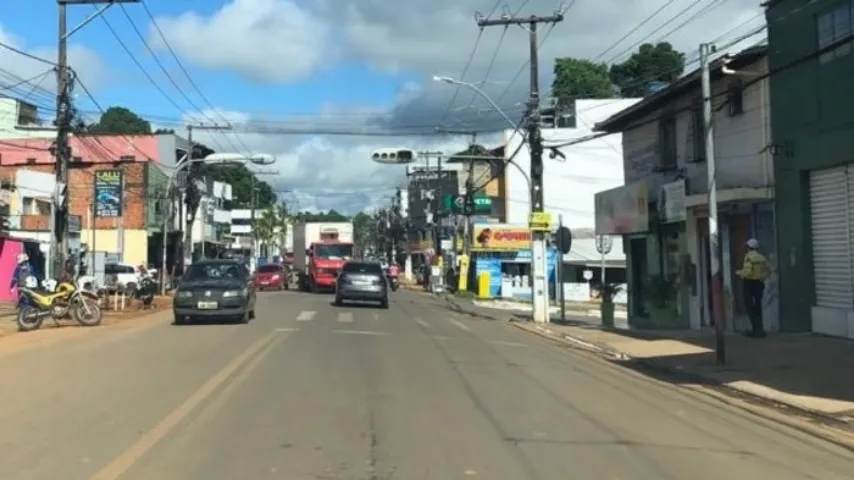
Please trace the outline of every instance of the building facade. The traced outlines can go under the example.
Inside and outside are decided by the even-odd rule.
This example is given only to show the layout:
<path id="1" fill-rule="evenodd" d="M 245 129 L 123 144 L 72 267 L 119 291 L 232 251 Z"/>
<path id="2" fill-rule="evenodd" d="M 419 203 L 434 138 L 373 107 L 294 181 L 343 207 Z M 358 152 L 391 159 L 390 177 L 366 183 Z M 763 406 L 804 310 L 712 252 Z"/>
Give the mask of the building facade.
<path id="1" fill-rule="evenodd" d="M 707 171 L 702 110 L 701 73 L 698 69 L 597 125 L 599 132 L 623 132 L 623 162 L 625 185 L 596 194 L 596 232 L 623 236 L 627 259 L 629 323 L 641 327 L 670 328 L 700 328 L 713 325 L 709 244 L 708 198 L 710 181 Z M 724 297 L 724 313 L 729 329 L 744 330 L 749 326 L 740 281 L 734 273 L 740 266 L 748 238 L 758 238 L 765 254 L 775 263 L 776 245 L 774 222 L 774 175 L 769 103 L 767 47 L 756 47 L 735 55 L 726 66 L 739 74 L 729 74 L 721 60 L 710 65 L 716 172 L 714 183 L 717 194 Z M 776 269 L 765 291 L 765 324 L 770 331 L 778 330 Z"/>
<path id="2" fill-rule="evenodd" d="M 854 97 L 849 80 L 854 72 L 854 46 L 851 42 L 854 7 L 851 1 L 823 0 L 809 2 L 802 0 L 776 0 L 768 3 L 766 11 L 770 45 L 769 62 L 773 74 L 770 79 L 771 88 L 772 122 L 775 138 L 773 149 L 777 190 L 778 249 L 780 253 L 780 327 L 785 331 L 812 332 L 854 339 L 854 254 L 851 225 L 854 218 L 854 139 L 850 132 Z"/>

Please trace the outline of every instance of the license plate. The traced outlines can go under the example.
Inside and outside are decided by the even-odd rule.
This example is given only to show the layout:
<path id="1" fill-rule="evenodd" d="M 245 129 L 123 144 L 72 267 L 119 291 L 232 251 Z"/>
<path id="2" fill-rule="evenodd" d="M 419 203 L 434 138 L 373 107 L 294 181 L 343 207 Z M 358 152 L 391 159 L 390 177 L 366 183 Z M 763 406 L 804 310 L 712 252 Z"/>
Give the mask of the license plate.
<path id="1" fill-rule="evenodd" d="M 261 281 L 260 283 L 263 285 L 268 285 L 271 283 L 268 281 Z"/>
<path id="2" fill-rule="evenodd" d="M 217 309 L 218 307 L 218 303 L 216 302 L 198 302 L 197 306 L 199 310 L 200 309 Z"/>
<path id="3" fill-rule="evenodd" d="M 352 283 L 355 285 L 366 286 L 370 285 L 373 283 L 371 281 L 367 280 L 354 280 Z"/>

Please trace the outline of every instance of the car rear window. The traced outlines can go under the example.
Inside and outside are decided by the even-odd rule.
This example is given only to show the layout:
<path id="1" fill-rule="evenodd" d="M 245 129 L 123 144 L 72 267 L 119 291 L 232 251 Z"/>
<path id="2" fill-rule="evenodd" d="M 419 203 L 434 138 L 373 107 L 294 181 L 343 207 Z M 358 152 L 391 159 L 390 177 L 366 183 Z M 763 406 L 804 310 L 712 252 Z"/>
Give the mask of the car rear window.
<path id="1" fill-rule="evenodd" d="M 240 264 L 234 263 L 200 263 L 198 264 L 193 264 L 184 276 L 184 281 L 226 280 L 246 279 L 246 271 Z"/>
<path id="2" fill-rule="evenodd" d="M 348 273 L 363 273 L 383 275 L 382 267 L 378 264 L 374 263 L 352 262 L 348 262 L 343 267 L 342 271 Z"/>
<path id="3" fill-rule="evenodd" d="M 274 273 L 282 271 L 282 266 L 278 265 L 263 265 L 258 268 L 258 272 L 261 273 Z"/>

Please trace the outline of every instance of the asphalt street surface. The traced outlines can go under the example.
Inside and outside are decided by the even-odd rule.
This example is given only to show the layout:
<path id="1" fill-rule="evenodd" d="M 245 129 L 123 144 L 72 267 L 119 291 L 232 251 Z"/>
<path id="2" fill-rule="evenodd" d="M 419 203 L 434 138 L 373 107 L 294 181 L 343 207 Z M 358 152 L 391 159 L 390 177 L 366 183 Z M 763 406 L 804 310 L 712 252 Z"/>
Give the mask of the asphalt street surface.
<path id="1" fill-rule="evenodd" d="M 330 296 L 277 292 L 260 294 L 256 320 L 247 325 L 170 326 L 167 317 L 123 328 L 85 329 L 87 333 L 22 349 L 10 349 L 10 340 L 0 340 L 0 479 L 254 480 L 259 479 L 328 480 L 445 480 L 477 478 L 492 480 L 663 480 L 850 479 L 854 470 L 854 454 L 681 388 L 649 379 L 581 353 L 559 347 L 504 324 L 454 314 L 426 295 L 396 291 L 389 310 L 358 306 L 333 307 Z"/>

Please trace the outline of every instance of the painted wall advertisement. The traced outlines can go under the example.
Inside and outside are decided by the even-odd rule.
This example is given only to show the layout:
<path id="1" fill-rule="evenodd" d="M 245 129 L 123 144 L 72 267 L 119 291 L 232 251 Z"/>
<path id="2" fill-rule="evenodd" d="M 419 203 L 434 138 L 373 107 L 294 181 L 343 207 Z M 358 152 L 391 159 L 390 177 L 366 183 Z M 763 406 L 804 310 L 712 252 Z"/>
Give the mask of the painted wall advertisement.
<path id="1" fill-rule="evenodd" d="M 480 224 L 473 227 L 473 251 L 514 251 L 527 250 L 531 248 L 532 235 L 530 229 L 525 226 L 506 224 Z"/>
<path id="2" fill-rule="evenodd" d="M 99 170 L 94 172 L 94 201 L 95 205 L 93 214 L 97 217 L 122 217 L 123 213 L 123 172 L 120 170 Z"/>
<path id="3" fill-rule="evenodd" d="M 609 190 L 596 193 L 595 198 L 595 234 L 602 234 L 619 235 L 644 232 L 649 231 L 649 188 L 645 181 L 639 181 L 632 184 L 626 185 Z"/>

